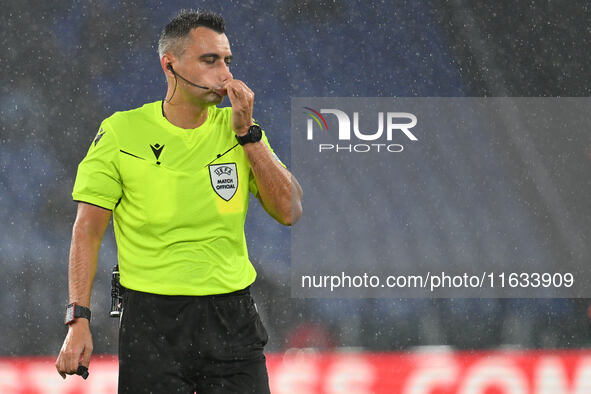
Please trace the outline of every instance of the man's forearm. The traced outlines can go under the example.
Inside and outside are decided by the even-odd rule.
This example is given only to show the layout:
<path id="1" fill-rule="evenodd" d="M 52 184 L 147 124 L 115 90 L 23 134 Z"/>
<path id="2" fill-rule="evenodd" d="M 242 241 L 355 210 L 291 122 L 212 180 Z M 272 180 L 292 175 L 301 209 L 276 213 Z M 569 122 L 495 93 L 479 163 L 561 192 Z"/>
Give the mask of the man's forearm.
<path id="1" fill-rule="evenodd" d="M 257 185 L 261 202 L 270 215 L 283 224 L 290 225 L 295 223 L 301 217 L 302 209 L 301 204 L 302 190 L 295 177 L 277 161 L 266 145 L 261 141 L 254 143 L 250 143 L 243 146 L 253 172 Z"/>
<path id="2" fill-rule="evenodd" d="M 111 211 L 82 202 L 78 204 L 77 216 L 73 228 L 69 262 L 68 278 L 70 302 L 76 302 L 83 306 L 90 307 L 91 292 L 94 279 L 96 273 L 99 250 L 102 238 L 110 220 Z"/>
<path id="3" fill-rule="evenodd" d="M 75 302 L 83 306 L 90 307 L 91 292 L 93 283 L 97 268 L 98 254 L 102 238 L 102 236 L 95 233 L 87 226 L 83 223 L 76 221 L 73 229 L 70 253 L 68 276 L 69 298 L 70 302 Z"/>

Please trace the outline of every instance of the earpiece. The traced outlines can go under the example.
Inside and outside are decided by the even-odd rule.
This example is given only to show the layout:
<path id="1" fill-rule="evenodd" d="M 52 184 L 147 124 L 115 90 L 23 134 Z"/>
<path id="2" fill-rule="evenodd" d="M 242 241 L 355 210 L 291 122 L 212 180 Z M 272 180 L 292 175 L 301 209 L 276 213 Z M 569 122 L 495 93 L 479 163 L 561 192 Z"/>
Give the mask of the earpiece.
<path id="1" fill-rule="evenodd" d="M 168 63 L 167 65 L 167 69 L 171 70 L 170 71 L 174 73 L 173 67 L 171 63 Z"/>

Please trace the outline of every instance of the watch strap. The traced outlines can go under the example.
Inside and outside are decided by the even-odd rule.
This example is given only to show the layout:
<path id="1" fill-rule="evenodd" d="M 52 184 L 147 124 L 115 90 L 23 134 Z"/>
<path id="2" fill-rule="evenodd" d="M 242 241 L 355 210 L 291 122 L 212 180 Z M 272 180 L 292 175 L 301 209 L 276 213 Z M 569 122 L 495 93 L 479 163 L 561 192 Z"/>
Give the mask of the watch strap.
<path id="1" fill-rule="evenodd" d="M 247 132 L 248 133 L 243 136 L 240 136 L 236 135 L 236 138 L 239 144 L 242 145 L 246 144 L 246 143 L 250 142 L 250 138 L 251 138 L 250 134 Z"/>

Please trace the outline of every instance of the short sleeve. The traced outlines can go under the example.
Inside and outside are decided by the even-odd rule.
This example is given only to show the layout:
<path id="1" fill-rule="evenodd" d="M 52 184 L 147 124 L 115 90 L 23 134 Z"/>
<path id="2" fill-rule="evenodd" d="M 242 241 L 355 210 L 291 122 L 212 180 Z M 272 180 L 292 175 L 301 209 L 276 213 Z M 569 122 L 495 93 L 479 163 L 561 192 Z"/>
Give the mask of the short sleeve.
<path id="1" fill-rule="evenodd" d="M 112 211 L 122 195 L 122 188 L 119 170 L 119 148 L 116 136 L 105 121 L 101 126 L 86 155 L 79 165 L 72 195 L 74 200 L 89 203 Z"/>
<path id="2" fill-rule="evenodd" d="M 249 191 L 255 196 L 257 196 L 258 192 L 258 188 L 253 173 L 251 169 L 249 177 Z M 267 147 L 268 147 L 272 154 L 275 159 L 285 168 L 286 168 L 285 164 L 283 163 L 275 153 L 270 145 L 266 136 L 265 132 L 263 130 L 262 135 L 262 140 Z"/>

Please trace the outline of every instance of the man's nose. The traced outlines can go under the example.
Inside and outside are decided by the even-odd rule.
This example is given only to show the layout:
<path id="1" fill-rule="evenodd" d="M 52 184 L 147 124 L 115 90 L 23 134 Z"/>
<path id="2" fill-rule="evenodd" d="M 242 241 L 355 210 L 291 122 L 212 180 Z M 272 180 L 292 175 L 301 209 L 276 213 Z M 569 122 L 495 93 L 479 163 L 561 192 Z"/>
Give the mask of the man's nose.
<path id="1" fill-rule="evenodd" d="M 223 75 L 222 83 L 223 81 L 224 83 L 232 80 L 233 78 L 233 76 L 231 72 L 230 72 L 228 68 L 227 70 Z"/>
<path id="2" fill-rule="evenodd" d="M 222 82 L 225 83 L 233 79 L 233 77 L 232 73 L 231 73 L 228 65 L 226 64 L 224 64 L 221 73 L 220 77 Z"/>

